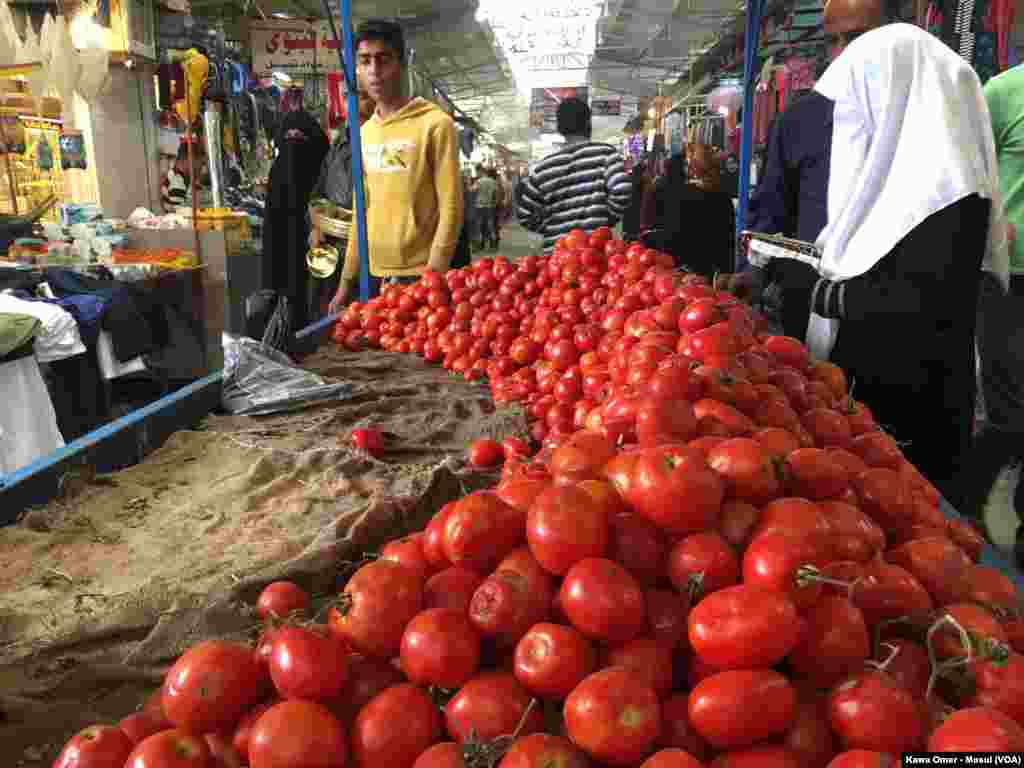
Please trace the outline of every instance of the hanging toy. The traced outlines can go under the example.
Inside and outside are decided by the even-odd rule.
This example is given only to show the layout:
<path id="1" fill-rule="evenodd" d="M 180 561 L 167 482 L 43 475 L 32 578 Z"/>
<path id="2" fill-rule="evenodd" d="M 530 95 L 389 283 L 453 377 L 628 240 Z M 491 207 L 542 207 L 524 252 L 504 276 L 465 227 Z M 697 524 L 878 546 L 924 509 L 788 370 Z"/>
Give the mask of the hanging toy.
<path id="1" fill-rule="evenodd" d="M 85 142 L 84 137 L 81 131 L 65 130 L 59 138 L 59 144 L 61 155 L 62 170 L 86 170 L 88 166 L 87 162 Z"/>
<path id="2" fill-rule="evenodd" d="M 202 97 L 209 79 L 210 67 L 208 58 L 196 49 L 191 49 L 180 55 L 185 75 L 185 84 L 187 97 L 175 103 L 175 110 L 182 119 L 189 124 L 194 124 L 200 115 Z"/>

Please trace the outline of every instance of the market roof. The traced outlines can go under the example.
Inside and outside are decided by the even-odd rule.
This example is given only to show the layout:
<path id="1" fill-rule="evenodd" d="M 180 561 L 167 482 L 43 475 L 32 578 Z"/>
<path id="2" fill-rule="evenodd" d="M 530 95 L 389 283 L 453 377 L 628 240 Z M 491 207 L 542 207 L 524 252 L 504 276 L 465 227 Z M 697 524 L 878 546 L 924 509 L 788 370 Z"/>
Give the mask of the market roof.
<path id="1" fill-rule="evenodd" d="M 418 71 L 433 81 L 463 111 L 488 128 L 495 102 L 515 95 L 515 83 L 501 49 L 487 24 L 476 20 L 478 0 L 352 0 L 354 23 L 373 17 L 391 18 L 400 22 L 406 32 L 410 47 L 414 52 L 413 62 Z M 280 18 L 287 19 L 324 18 L 322 2 L 315 0 L 192 0 L 193 14 L 209 21 L 224 20 L 228 37 L 244 40 L 244 19 Z M 337 13 L 337 0 L 329 0 L 332 12 Z"/>

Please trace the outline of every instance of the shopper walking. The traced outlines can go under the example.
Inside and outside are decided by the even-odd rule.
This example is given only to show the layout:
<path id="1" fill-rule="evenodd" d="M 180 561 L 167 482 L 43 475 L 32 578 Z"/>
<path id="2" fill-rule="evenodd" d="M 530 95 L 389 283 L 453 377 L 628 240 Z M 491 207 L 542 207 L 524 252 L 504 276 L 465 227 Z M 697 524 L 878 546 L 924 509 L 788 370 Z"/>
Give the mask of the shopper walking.
<path id="1" fill-rule="evenodd" d="M 716 274 L 733 272 L 734 266 L 735 210 L 731 197 L 721 189 L 721 167 L 714 149 L 704 144 L 692 144 L 688 146 L 690 178 L 685 177 L 687 164 L 682 154 L 676 154 L 669 161 L 665 175 L 655 194 L 655 236 L 651 245 L 673 256 L 674 264 L 712 279 Z"/>
<path id="2" fill-rule="evenodd" d="M 485 250 L 489 247 L 496 247 L 496 236 L 495 232 L 496 220 L 496 209 L 498 201 L 498 186 L 492 171 L 479 167 L 478 171 L 476 204 L 478 213 L 480 237 L 480 249 Z"/>
<path id="3" fill-rule="evenodd" d="M 998 281 L 987 275 L 982 279 L 977 336 L 981 368 L 981 385 L 987 417 L 976 437 L 967 467 L 963 513 L 981 520 L 985 503 L 1001 470 L 1010 463 L 1024 459 L 1024 240 L 1015 234 L 1019 228 L 1024 233 L 1024 65 L 1019 65 L 985 83 L 984 91 L 991 118 L 999 168 L 1001 194 L 1011 234 L 1009 253 L 1009 290 L 1005 291 Z M 1024 483 L 1018 483 L 1016 498 L 1011 500 L 1022 523 L 1017 528 L 1015 552 L 1018 563 L 1024 566 Z"/>
<path id="4" fill-rule="evenodd" d="M 329 150 L 328 138 L 319 123 L 305 110 L 300 109 L 287 113 L 279 125 L 276 143 L 278 153 L 269 176 L 263 236 L 263 287 L 289 299 L 293 329 L 300 329 L 308 325 L 310 316 L 308 274 L 305 257 L 310 233 L 307 210 L 311 194 L 319 176 L 322 163 Z"/>
<path id="5" fill-rule="evenodd" d="M 965 61 L 935 37 L 909 24 L 892 24 L 860 36 L 835 60 L 816 85 L 815 91 L 832 105 L 831 131 L 816 151 L 830 158 L 825 184 L 804 192 L 828 203 L 827 223 L 815 240 L 822 254 L 810 292 L 807 341 L 814 355 L 838 363 L 855 383 L 857 396 L 904 447 L 905 456 L 957 507 L 962 504 L 958 469 L 968 456 L 975 390 L 974 339 L 978 290 L 984 258 L 989 252 L 988 267 L 1005 276 L 1003 226 L 992 222 L 999 215 L 997 170 L 992 133 L 979 79 Z"/>
<path id="6" fill-rule="evenodd" d="M 592 141 L 591 113 L 587 103 L 571 97 L 559 103 L 557 114 L 557 129 L 568 145 L 543 159 L 523 182 L 518 209 L 519 222 L 527 229 L 542 234 L 544 252 L 551 252 L 559 239 L 573 229 L 591 231 L 603 226 L 614 226 L 622 216 L 631 199 L 632 183 L 625 171 L 621 152 L 611 145 Z"/>
<path id="7" fill-rule="evenodd" d="M 356 33 L 356 57 L 359 78 L 376 104 L 375 114 L 362 128 L 362 148 L 370 199 L 366 216 L 371 295 L 378 293 L 383 279 L 410 282 L 426 269 L 447 271 L 463 225 L 463 192 L 459 164 L 459 145 L 454 122 L 441 108 L 421 98 L 410 98 L 404 94 L 406 46 L 401 26 L 389 21 L 375 20 L 362 23 Z M 341 282 L 330 308 L 336 311 L 349 299 L 359 268 L 355 236 L 348 246 Z"/>

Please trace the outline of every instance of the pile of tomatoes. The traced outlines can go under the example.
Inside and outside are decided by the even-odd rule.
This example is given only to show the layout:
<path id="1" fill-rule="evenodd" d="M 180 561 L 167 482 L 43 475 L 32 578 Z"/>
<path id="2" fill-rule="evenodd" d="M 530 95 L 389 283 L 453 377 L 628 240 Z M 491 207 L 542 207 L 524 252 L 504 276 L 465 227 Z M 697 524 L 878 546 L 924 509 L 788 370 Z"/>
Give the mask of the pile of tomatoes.
<path id="1" fill-rule="evenodd" d="M 599 235 L 567 241 L 552 258 L 514 266 L 498 260 L 389 293 L 343 320 L 343 341 L 420 353 L 470 377 L 486 374 L 497 400 L 522 401 L 533 417 L 533 436 L 474 446 L 474 465 L 504 464 L 497 486 L 456 500 L 437 511 L 425 529 L 386 545 L 315 612 L 305 591 L 286 581 L 267 586 L 256 608 L 268 622 L 254 646 L 209 640 L 185 652 L 147 707 L 115 726 L 99 726 L 74 738 L 55 768 L 378 768 L 700 768 L 882 768 L 904 751 L 1024 751 L 1024 624 L 1015 585 L 996 569 L 977 564 L 984 542 L 966 523 L 943 516 L 938 493 L 850 394 L 842 370 L 811 359 L 800 341 L 768 335 L 752 310 L 700 280 L 669 272 L 660 256 Z M 107 762 L 67 757 L 106 754 Z"/>

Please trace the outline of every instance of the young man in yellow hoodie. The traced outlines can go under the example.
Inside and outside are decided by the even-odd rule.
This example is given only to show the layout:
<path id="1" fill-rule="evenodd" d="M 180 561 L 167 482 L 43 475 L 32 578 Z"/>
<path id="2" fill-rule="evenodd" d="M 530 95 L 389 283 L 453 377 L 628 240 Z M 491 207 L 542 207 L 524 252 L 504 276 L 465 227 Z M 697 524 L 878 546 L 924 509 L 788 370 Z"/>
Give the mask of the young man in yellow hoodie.
<path id="1" fill-rule="evenodd" d="M 410 99 L 405 92 L 405 38 L 399 25 L 388 21 L 375 20 L 362 23 L 356 33 L 356 55 L 359 80 L 377 105 L 373 117 L 361 127 L 361 137 L 368 196 L 367 219 L 371 296 L 379 292 L 382 280 L 412 281 L 425 269 L 446 272 L 459 239 L 463 221 L 463 194 L 459 157 L 459 145 L 453 120 L 439 107 L 421 98 Z M 359 265 L 355 236 L 349 240 L 341 281 L 330 311 L 337 312 L 354 292 Z"/>

